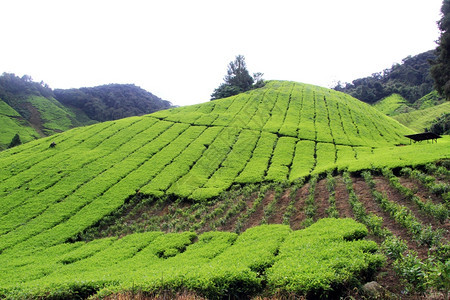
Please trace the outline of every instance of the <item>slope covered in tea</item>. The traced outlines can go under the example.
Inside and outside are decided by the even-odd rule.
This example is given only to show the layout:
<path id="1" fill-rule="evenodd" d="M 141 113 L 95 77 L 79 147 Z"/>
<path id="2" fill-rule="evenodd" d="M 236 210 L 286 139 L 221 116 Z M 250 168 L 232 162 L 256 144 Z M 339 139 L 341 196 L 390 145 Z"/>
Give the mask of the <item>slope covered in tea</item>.
<path id="1" fill-rule="evenodd" d="M 134 117 L 82 127 L 26 144 L 0 153 L 0 250 L 53 245 L 69 240 L 119 208 L 135 195 L 170 196 L 174 198 L 188 198 L 195 202 L 207 200 L 220 194 L 234 184 L 270 182 L 293 182 L 298 178 L 336 168 L 354 170 L 376 167 L 414 165 L 449 156 L 448 150 L 449 140 L 445 139 L 437 144 L 427 144 L 398 147 L 394 145 L 410 143 L 402 135 L 413 132 L 360 101 L 338 92 L 301 83 L 272 81 L 263 88 L 222 100 L 164 111 L 141 117 Z"/>

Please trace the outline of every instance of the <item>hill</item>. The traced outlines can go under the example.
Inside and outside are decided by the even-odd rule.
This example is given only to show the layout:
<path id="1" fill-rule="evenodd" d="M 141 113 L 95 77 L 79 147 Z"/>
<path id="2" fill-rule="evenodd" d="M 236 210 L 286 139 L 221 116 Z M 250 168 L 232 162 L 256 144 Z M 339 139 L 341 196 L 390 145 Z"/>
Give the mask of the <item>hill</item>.
<path id="1" fill-rule="evenodd" d="M 333 89 L 347 93 L 360 100 L 369 103 L 373 103 L 378 101 L 393 94 L 398 94 L 405 98 L 409 103 L 413 103 L 433 90 L 433 80 L 430 74 L 430 66 L 429 61 L 436 58 L 433 50 L 432 50 L 413 56 L 409 56 L 402 60 L 401 64 L 395 64 L 390 68 L 374 74 L 368 77 L 353 80 L 352 83 L 340 83 Z"/>
<path id="2" fill-rule="evenodd" d="M 373 104 L 373 107 L 385 114 L 389 116 L 392 116 L 416 110 L 410 106 L 410 105 L 401 95 L 397 94 L 393 94 L 389 96 L 378 101 Z"/>
<path id="3" fill-rule="evenodd" d="M 6 148 L 11 142 L 16 133 L 20 133 L 21 142 L 28 142 L 32 140 L 36 139 L 40 137 L 39 133 L 32 127 L 30 123 L 26 120 L 15 110 L 11 107 L 5 102 L 0 99 L 0 151 Z"/>
<path id="4" fill-rule="evenodd" d="M 407 102 L 404 98 L 397 94 L 392 95 L 374 103 L 373 107 L 398 121 L 407 127 L 417 132 L 430 131 L 434 132 L 439 135 L 448 130 L 448 119 L 446 122 L 446 116 L 450 114 L 450 102 L 446 101 L 438 95 L 436 91 L 433 91 L 415 102 L 414 104 Z M 439 123 L 438 125 L 433 125 Z"/>
<path id="5" fill-rule="evenodd" d="M 404 125 L 418 132 L 422 132 L 426 129 L 429 129 L 430 127 L 436 119 L 445 114 L 450 114 L 450 102 L 444 102 L 444 103 L 434 106 L 429 107 L 424 109 L 412 111 L 407 113 L 398 114 L 392 117 Z"/>
<path id="6" fill-rule="evenodd" d="M 54 90 L 55 98 L 64 105 L 77 108 L 84 112 L 89 118 L 100 122 L 118 119 L 133 116 L 137 116 L 146 114 L 172 107 L 171 103 L 156 96 L 132 84 L 110 84 L 90 88 L 70 89 L 67 90 L 59 89 Z"/>
<path id="7" fill-rule="evenodd" d="M 0 78 L 0 108 L 1 122 L 5 125 L 2 129 L 2 135 L 0 143 L 0 151 L 8 146 L 15 134 L 19 134 L 22 142 L 27 142 L 38 137 L 42 137 L 65 131 L 71 128 L 93 124 L 98 121 L 111 120 L 136 115 L 141 115 L 170 107 L 170 102 L 165 101 L 142 89 L 133 85 L 111 85 L 88 88 L 65 90 L 53 90 L 44 83 L 33 82 L 30 76 L 19 77 L 12 74 L 4 73 Z"/>
<path id="8" fill-rule="evenodd" d="M 13 74 L 4 73 L 0 78 L 0 113 L 2 116 L 2 121 L 5 127 L 2 127 L 2 140 L 0 144 L 0 150 L 5 149 L 11 141 L 15 134 L 19 134 L 22 142 L 27 142 L 36 138 L 49 135 L 69 129 L 78 126 L 86 124 L 93 124 L 92 120 L 82 124 L 77 119 L 77 115 L 71 110 L 66 108 L 54 99 L 52 90 L 44 83 L 33 82 L 29 76 L 18 77 Z"/>
<path id="9" fill-rule="evenodd" d="M 419 109 L 424 109 L 432 107 L 446 102 L 445 98 L 439 95 L 437 91 L 433 89 L 433 91 L 426 95 L 421 98 L 414 103 L 414 108 Z"/>
<path id="10" fill-rule="evenodd" d="M 312 296 L 353 287 L 359 275 L 373 276 L 383 259 L 373 253 L 377 247 L 362 239 L 369 231 L 359 225 L 347 225 L 355 230 L 340 232 L 338 228 L 346 228 L 342 220 L 312 224 L 332 212 L 333 202 L 338 216 L 354 218 L 363 223 L 383 242 L 390 232 L 407 238 L 408 232 L 366 211 L 351 190 L 357 188 L 370 198 L 371 188 L 385 208 L 419 236 L 433 237 L 430 244 L 436 244 L 435 232 L 409 215 L 409 210 L 383 199 L 383 187 L 366 188 L 356 177 L 350 178 L 349 172 L 390 168 L 421 165 L 450 157 L 448 136 L 434 144 L 426 143 L 410 145 L 404 135 L 414 132 L 366 104 L 346 94 L 323 88 L 294 82 L 270 81 L 265 87 L 231 97 L 193 106 L 174 108 L 139 117 L 133 117 L 80 127 L 0 152 L 0 270 L 7 275 L 0 279 L 0 296 L 11 297 L 69 297 L 76 293 L 85 296 L 100 292 L 106 294 L 137 289 L 155 293 L 167 287 L 173 291 L 186 289 L 214 297 L 259 293 L 267 281 L 272 292 L 305 294 Z M 322 284 L 304 286 L 294 267 L 307 251 L 327 262 L 320 271 L 325 277 Z M 424 181 L 438 185 L 436 192 L 441 198 L 422 207 L 424 211 L 440 215 L 445 225 L 448 209 L 441 203 L 446 191 L 445 162 L 430 170 L 445 177 Z M 321 177 L 334 171 L 347 183 L 347 196 L 314 198 L 327 188 Z M 240 237 L 225 234 L 221 236 L 199 235 L 204 231 L 217 229 L 240 232 Z M 292 252 L 299 237 L 302 244 L 312 245 L 304 252 Z M 284 222 L 292 228 L 255 226 L 272 222 Z M 186 262 L 201 259 L 197 269 L 185 269 Z M 88 241 L 102 232 L 116 237 Z M 119 230 L 124 228 L 131 234 L 116 241 Z M 240 265 L 234 258 L 238 253 L 247 258 Z M 169 233 L 163 236 L 156 232 L 136 233 L 161 229 Z M 190 230 L 198 233 L 170 234 L 181 230 Z M 376 211 L 374 204 L 367 199 L 369 210 Z M 329 210 L 319 203 L 330 200 Z M 354 241 L 349 244 L 334 244 L 335 241 Z M 309 282 L 318 275 L 314 272 L 305 282 Z M 322 235 L 323 243 L 314 243 Z M 156 270 L 151 275 L 142 270 Z M 246 255 L 250 249 L 254 256 Z M 349 270 L 342 266 L 355 266 Z"/>

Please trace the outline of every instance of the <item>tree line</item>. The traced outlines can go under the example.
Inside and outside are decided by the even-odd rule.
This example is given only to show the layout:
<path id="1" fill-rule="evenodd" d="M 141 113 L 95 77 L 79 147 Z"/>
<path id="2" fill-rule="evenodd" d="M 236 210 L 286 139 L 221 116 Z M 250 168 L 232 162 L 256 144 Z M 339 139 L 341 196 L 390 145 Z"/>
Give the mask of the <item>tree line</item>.
<path id="1" fill-rule="evenodd" d="M 171 102 L 162 99 L 143 89 L 132 84 L 110 84 L 94 87 L 74 89 L 54 89 L 55 98 L 63 104 L 75 107 L 84 111 L 89 118 L 100 122 L 133 116 L 147 114 L 160 110 L 172 107 Z"/>
<path id="2" fill-rule="evenodd" d="M 386 69 L 381 72 L 375 73 L 368 77 L 356 79 L 349 83 L 338 82 L 334 89 L 349 94 L 362 101 L 369 103 L 374 103 L 382 99 L 395 93 L 399 94 L 409 102 L 413 103 L 433 90 L 434 81 L 430 72 L 430 60 L 437 58 L 433 50 L 414 56 L 409 56 L 402 60 L 402 64 L 395 64 L 390 68 Z"/>

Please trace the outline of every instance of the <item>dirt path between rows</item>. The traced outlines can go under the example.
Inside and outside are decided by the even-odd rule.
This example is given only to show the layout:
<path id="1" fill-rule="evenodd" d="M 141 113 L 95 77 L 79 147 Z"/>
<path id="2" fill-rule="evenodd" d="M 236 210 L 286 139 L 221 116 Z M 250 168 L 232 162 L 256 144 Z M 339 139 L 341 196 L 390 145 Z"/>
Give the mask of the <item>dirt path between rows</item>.
<path id="1" fill-rule="evenodd" d="M 383 226 L 392 232 L 396 236 L 406 242 L 409 249 L 416 251 L 421 259 L 426 258 L 428 250 L 426 246 L 419 246 L 417 242 L 413 238 L 411 233 L 406 229 L 396 222 L 387 212 L 383 211 L 379 205 L 373 198 L 371 194 L 370 189 L 366 183 L 362 178 L 353 178 L 353 185 L 355 192 L 358 197 L 359 201 L 363 204 L 366 209 L 366 212 L 374 214 L 383 218 Z"/>
<path id="2" fill-rule="evenodd" d="M 283 222 L 283 217 L 286 211 L 286 209 L 290 202 L 290 190 L 286 189 L 283 193 L 281 197 L 277 202 L 275 206 L 275 210 L 273 214 L 268 218 L 268 224 L 282 224 Z"/>
<path id="3" fill-rule="evenodd" d="M 337 176 L 339 177 L 335 177 L 336 182 L 335 193 L 336 209 L 338 210 L 340 218 L 354 218 L 354 215 L 350 204 L 348 200 L 349 200 L 349 195 L 343 180 L 342 176 Z"/>
<path id="4" fill-rule="evenodd" d="M 318 181 L 315 188 L 314 194 L 314 198 L 315 204 L 317 208 L 315 219 L 316 222 L 319 219 L 328 217 L 326 211 L 329 207 L 329 201 L 328 201 L 330 194 L 328 190 L 326 185 L 327 181 L 326 179 L 321 179 L 323 180 Z"/>
<path id="5" fill-rule="evenodd" d="M 309 194 L 309 190 L 310 184 L 308 183 L 298 190 L 296 194 L 296 201 L 294 206 L 295 208 L 295 213 L 291 219 L 290 224 L 292 229 L 294 230 L 298 230 L 301 228 L 301 224 L 305 219 L 304 208 L 305 210 L 305 201 Z"/>

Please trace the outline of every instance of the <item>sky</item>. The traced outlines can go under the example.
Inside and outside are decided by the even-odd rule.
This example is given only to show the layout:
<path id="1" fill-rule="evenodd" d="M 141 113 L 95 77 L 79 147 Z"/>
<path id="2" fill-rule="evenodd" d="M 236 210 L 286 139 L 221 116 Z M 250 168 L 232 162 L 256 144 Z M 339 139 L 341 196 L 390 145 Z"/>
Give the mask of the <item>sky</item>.
<path id="1" fill-rule="evenodd" d="M 440 18 L 441 0 L 270 0 L 121 0 L 0 0 L 0 72 L 14 73 L 19 76 L 30 75 L 34 81 L 43 81 L 53 88 L 78 88 L 114 83 L 132 83 L 176 105 L 187 105 L 209 101 L 211 93 L 222 83 L 229 63 L 238 55 L 244 55 L 250 73 L 263 72 L 265 80 L 287 80 L 331 87 L 338 81 L 347 82 L 382 71 L 410 55 L 415 55 L 435 48 L 440 33 L 436 23 Z"/>

